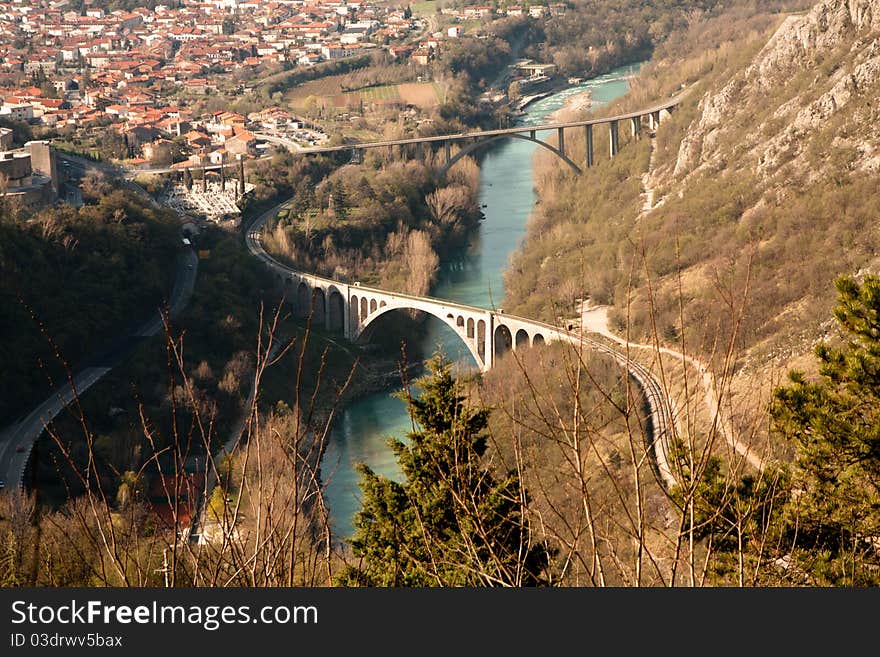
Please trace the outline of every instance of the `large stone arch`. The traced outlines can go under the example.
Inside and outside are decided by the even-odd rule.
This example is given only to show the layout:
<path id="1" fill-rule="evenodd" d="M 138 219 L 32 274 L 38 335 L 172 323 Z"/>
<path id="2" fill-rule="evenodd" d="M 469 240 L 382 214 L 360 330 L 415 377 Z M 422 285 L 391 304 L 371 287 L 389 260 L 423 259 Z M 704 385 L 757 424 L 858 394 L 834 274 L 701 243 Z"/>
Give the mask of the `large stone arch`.
<path id="1" fill-rule="evenodd" d="M 459 336 L 478 366 L 482 369 L 484 368 L 484 359 L 482 355 L 482 350 L 478 349 L 473 340 L 465 339 L 458 330 L 454 316 L 450 319 L 447 313 L 443 313 L 439 308 L 435 309 L 429 303 L 423 306 L 417 307 L 409 305 L 381 305 L 363 321 L 357 334 L 352 336 L 356 342 L 363 344 L 369 342 L 378 319 L 394 311 L 404 312 L 415 310 L 431 315 L 451 328 Z M 484 320 L 479 320 L 479 324 L 485 325 Z"/>
<path id="2" fill-rule="evenodd" d="M 327 329 L 332 331 L 344 329 L 345 319 L 345 305 L 344 296 L 336 287 L 332 286 L 328 289 L 327 300 L 328 307 L 327 318 Z"/>
<path id="3" fill-rule="evenodd" d="M 513 133 L 507 134 L 497 135 L 484 139 L 480 139 L 466 146 L 456 153 L 438 172 L 441 180 L 446 176 L 448 172 L 459 160 L 468 155 L 477 149 L 485 145 L 500 139 L 510 138 L 514 138 L 533 142 L 545 148 L 553 153 L 562 160 L 574 171 L 578 174 L 582 174 L 582 169 L 564 153 L 559 149 L 549 143 L 525 134 Z"/>

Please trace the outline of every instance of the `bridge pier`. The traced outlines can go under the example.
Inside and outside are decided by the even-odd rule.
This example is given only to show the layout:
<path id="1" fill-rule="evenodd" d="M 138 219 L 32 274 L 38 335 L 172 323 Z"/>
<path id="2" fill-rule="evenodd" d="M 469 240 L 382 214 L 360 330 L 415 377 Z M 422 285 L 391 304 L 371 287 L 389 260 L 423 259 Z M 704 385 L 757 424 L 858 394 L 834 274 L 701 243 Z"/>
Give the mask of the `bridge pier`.
<path id="1" fill-rule="evenodd" d="M 592 167 L 594 163 L 593 144 L 593 125 L 585 125 L 585 164 L 586 168 Z"/>
<path id="2" fill-rule="evenodd" d="M 619 153 L 619 144 L 618 121 L 609 121 L 610 156 L 612 158 Z"/>
<path id="3" fill-rule="evenodd" d="M 483 361 L 482 371 L 487 372 L 492 369 L 494 358 L 494 336 L 495 330 L 494 313 L 489 312 L 485 321 L 485 330 L 483 338 L 484 344 L 482 357 Z"/>
<path id="4" fill-rule="evenodd" d="M 445 157 L 445 161 L 446 165 L 449 165 L 451 160 L 451 143 L 449 140 L 445 140 L 444 143 Z"/>
<path id="5" fill-rule="evenodd" d="M 635 140 L 639 139 L 641 126 L 641 117 L 634 117 L 630 119 L 631 123 L 632 136 Z"/>
<path id="6" fill-rule="evenodd" d="M 561 127 L 557 129 L 558 141 L 558 146 L 559 150 L 564 157 L 566 153 L 565 150 L 564 129 Z"/>

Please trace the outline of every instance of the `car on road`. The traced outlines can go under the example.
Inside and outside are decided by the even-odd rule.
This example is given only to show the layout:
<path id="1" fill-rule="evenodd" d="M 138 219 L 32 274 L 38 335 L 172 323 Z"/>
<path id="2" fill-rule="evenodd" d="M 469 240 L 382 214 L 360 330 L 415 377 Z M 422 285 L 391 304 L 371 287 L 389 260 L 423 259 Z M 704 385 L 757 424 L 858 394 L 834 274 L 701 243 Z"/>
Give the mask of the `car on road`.
<path id="1" fill-rule="evenodd" d="M 19 445 L 16 449 L 15 451 L 18 453 L 22 453 L 26 450 L 25 449 L 23 445 Z"/>
<path id="2" fill-rule="evenodd" d="M 4 480 L 0 480 L 0 490 L 6 489 L 5 488 L 6 485 Z"/>

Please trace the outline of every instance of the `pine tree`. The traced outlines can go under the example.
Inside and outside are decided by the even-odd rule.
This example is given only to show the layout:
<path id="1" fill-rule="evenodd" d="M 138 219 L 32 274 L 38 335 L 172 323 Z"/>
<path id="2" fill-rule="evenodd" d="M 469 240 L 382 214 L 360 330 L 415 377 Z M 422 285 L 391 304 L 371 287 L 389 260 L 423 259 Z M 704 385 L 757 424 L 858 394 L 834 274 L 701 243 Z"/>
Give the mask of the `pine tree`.
<path id="1" fill-rule="evenodd" d="M 793 493 L 785 511 L 788 533 L 797 540 L 796 546 L 806 552 L 798 565 L 820 584 L 880 584 L 880 412 L 880 277 L 868 274 L 861 284 L 846 276 L 837 281 L 838 303 L 833 314 L 849 337 L 840 349 L 823 343 L 815 349 L 820 368 L 820 381 L 808 381 L 804 374 L 796 371 L 789 374 L 790 384 L 775 391 L 771 409 L 775 428 L 795 445 L 797 451 L 793 472 Z"/>
<path id="2" fill-rule="evenodd" d="M 408 434 L 408 443 L 394 439 L 390 443 L 405 478 L 402 484 L 377 475 L 365 465 L 360 466 L 363 508 L 356 517 L 354 537 L 351 542 L 358 565 L 347 567 L 338 580 L 339 584 L 370 586 L 445 586 L 542 585 L 550 556 L 543 545 L 533 545 L 523 511 L 524 492 L 519 478 L 513 473 L 498 479 L 485 461 L 489 409 L 468 407 L 446 359 L 436 356 L 428 362 L 430 374 L 417 382 L 422 394 L 406 400 L 416 429 Z"/>

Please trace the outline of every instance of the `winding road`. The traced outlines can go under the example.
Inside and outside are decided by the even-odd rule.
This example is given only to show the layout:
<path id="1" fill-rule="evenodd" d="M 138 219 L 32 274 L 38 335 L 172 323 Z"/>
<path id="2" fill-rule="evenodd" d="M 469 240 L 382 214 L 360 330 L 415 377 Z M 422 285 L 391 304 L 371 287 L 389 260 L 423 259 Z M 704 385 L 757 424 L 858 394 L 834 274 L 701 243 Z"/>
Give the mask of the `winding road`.
<path id="1" fill-rule="evenodd" d="M 0 433 L 0 477 L 8 490 L 21 490 L 24 486 L 24 473 L 34 444 L 49 423 L 78 396 L 84 393 L 124 359 L 142 340 L 158 334 L 164 325 L 162 310 L 157 312 L 127 335 L 118 337 L 107 349 L 91 358 L 91 364 L 78 371 L 67 383 L 56 388 L 50 396 L 19 421 L 9 426 Z M 188 248 L 178 259 L 175 279 L 168 305 L 168 313 L 173 319 L 185 308 L 191 297 L 197 275 L 198 259 L 194 251 Z"/>

